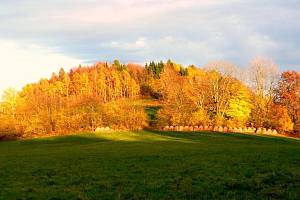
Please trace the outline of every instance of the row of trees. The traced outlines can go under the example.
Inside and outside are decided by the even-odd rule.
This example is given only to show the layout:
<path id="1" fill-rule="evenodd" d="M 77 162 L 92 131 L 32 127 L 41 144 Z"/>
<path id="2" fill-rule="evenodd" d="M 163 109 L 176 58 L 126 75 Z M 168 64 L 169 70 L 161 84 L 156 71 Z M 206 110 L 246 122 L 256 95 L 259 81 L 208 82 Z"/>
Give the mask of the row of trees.
<path id="1" fill-rule="evenodd" d="M 53 74 L 50 79 L 41 79 L 38 83 L 28 84 L 19 93 L 12 89 L 6 90 L 3 96 L 1 119 L 6 122 L 2 124 L 1 131 L 29 135 L 34 133 L 43 134 L 54 132 L 64 132 L 86 130 L 91 130 L 98 126 L 109 126 L 118 128 L 135 129 L 145 126 L 146 116 L 143 109 L 126 100 L 137 98 L 140 92 L 139 86 L 129 73 L 119 65 L 110 65 L 106 63 L 99 63 L 91 67 L 82 67 L 74 68 L 67 74 L 62 68 L 58 74 Z M 124 113 L 131 113 L 134 115 L 124 115 Z"/>
<path id="2" fill-rule="evenodd" d="M 159 112 L 159 124 L 164 125 L 225 125 L 230 127 L 243 126 L 250 126 L 272 128 L 285 132 L 300 132 L 300 72 L 288 71 L 280 74 L 277 65 L 270 60 L 265 58 L 256 58 L 251 63 L 249 69 L 242 70 L 238 68 L 232 63 L 223 61 L 213 62 L 200 69 L 193 66 L 186 67 L 187 73 L 183 74 L 181 72 L 182 67 L 170 61 L 165 65 L 165 68 L 161 74 L 156 87 L 162 95 L 163 107 Z"/>
<path id="3" fill-rule="evenodd" d="M 12 89 L 5 91 L 1 105 L 0 116 L 1 122 L 0 132 L 7 134 L 12 133 L 25 134 L 40 133 L 44 134 L 52 132 L 68 132 L 82 130 L 90 130 L 100 126 L 108 126 L 120 129 L 139 129 L 147 126 L 147 116 L 141 99 L 156 99 L 160 105 L 156 116 L 157 120 L 156 126 L 173 125 L 225 125 L 230 127 L 241 126 L 250 126 L 272 128 L 286 132 L 300 132 L 300 73 L 293 71 L 279 73 L 278 68 L 271 60 L 263 58 L 256 58 L 250 64 L 249 69 L 240 69 L 230 62 L 222 61 L 211 62 L 202 68 L 198 68 L 193 65 L 186 67 L 171 61 L 158 63 L 152 62 L 143 66 L 132 64 L 125 65 L 116 60 L 112 64 L 104 63 L 98 63 L 92 66 L 75 68 L 66 73 L 62 68 L 58 74 L 53 74 L 50 79 L 41 79 L 38 83 L 28 84 L 19 92 Z"/>

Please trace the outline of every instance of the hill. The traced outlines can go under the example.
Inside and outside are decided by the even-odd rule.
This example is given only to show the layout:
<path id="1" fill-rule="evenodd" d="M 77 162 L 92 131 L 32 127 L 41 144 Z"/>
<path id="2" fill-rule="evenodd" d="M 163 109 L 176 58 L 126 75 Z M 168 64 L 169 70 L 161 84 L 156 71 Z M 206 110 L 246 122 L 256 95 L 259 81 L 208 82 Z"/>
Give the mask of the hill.
<path id="1" fill-rule="evenodd" d="M 170 60 L 166 62 L 154 62 L 146 63 L 145 66 L 134 64 L 121 64 L 117 59 L 112 63 L 103 62 L 85 66 L 79 66 L 66 73 L 62 67 L 58 73 L 53 73 L 50 78 L 44 78 L 37 82 L 28 84 L 20 91 L 9 89 L 5 91 L 0 106 L 0 140 L 15 138 L 27 138 L 58 134 L 62 135 L 81 131 L 92 131 L 100 127 L 109 127 L 115 130 L 125 130 L 158 129 L 165 126 L 224 126 L 232 129 L 237 128 L 250 127 L 272 129 L 279 133 L 294 136 L 300 135 L 300 73 L 295 71 L 288 71 L 281 74 L 276 70 L 272 70 L 273 63 L 267 59 L 257 58 L 252 61 L 249 69 L 252 73 L 246 73 L 247 70 L 236 67 L 233 63 L 226 61 L 215 61 L 201 68 L 193 65 L 185 66 L 176 63 Z M 243 76 L 239 74 L 247 74 Z"/>
<path id="2" fill-rule="evenodd" d="M 285 133 L 296 136 L 300 134 L 300 109 L 299 104 L 300 74 L 295 71 L 284 72 L 280 75 L 277 70 L 271 70 L 270 66 L 275 66 L 268 59 L 256 58 L 251 64 L 247 78 L 239 75 L 247 73 L 228 61 L 215 61 L 202 68 L 193 65 L 184 66 L 169 60 L 165 63 L 161 61 L 157 63 L 153 62 L 148 63 L 144 66 L 133 64 L 121 64 L 117 59 L 112 63 L 103 62 L 88 66 L 80 66 L 67 72 L 62 68 L 57 74 L 53 73 L 49 79 L 42 78 L 39 82 L 27 84 L 20 92 L 10 89 L 6 90 L 0 103 L 0 120 L 4 123 L 0 123 L 0 140 L 21 137 L 28 137 L 70 133 L 81 131 L 92 131 L 99 127 L 109 127 L 116 130 L 138 130 L 148 128 L 156 129 L 165 126 L 224 126 L 232 128 L 250 127 L 271 129 L 275 129 L 280 133 Z M 139 103 L 147 100 L 155 101 L 156 105 L 151 106 Z M 253 80 L 249 82 L 245 80 Z"/>

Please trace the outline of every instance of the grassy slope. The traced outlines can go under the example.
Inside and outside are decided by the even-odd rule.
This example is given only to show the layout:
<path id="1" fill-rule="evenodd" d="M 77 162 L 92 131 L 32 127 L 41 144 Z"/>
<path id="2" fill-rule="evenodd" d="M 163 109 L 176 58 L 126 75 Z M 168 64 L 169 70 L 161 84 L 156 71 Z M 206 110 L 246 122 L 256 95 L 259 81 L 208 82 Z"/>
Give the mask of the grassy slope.
<path id="1" fill-rule="evenodd" d="M 0 143 L 0 199 L 106 199 L 179 199 L 220 198 L 247 198 L 256 199 L 275 198 L 300 199 L 300 141 L 282 138 L 206 133 L 144 132 L 103 133 L 96 136 L 92 134 L 86 134 L 74 136 L 47 138 L 23 141 L 5 142 Z"/>

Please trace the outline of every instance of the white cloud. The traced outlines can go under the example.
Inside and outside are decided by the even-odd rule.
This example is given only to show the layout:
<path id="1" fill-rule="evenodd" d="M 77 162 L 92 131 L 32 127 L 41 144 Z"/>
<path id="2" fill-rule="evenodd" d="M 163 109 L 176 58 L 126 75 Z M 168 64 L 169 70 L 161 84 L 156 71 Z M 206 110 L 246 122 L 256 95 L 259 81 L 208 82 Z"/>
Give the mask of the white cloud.
<path id="1" fill-rule="evenodd" d="M 258 55 L 263 55 L 263 54 L 268 52 L 269 53 L 278 50 L 278 44 L 268 36 L 266 35 L 259 34 L 255 33 L 249 35 L 246 42 L 247 46 L 252 53 Z"/>
<path id="2" fill-rule="evenodd" d="M 21 89 L 25 84 L 37 81 L 41 78 L 47 78 L 51 76 L 52 72 L 57 72 L 61 66 L 67 69 L 76 66 L 80 65 L 81 60 L 57 53 L 52 50 L 42 47 L 36 44 L 20 44 L 14 41 L 0 40 L 0 53 L 1 57 L 0 66 L 0 81 L 1 79 L 0 88 L 0 94 L 5 89 L 9 87 L 13 87 L 17 89 Z"/>
<path id="3" fill-rule="evenodd" d="M 76 1 L 79 6 L 69 5 L 74 9 L 68 9 L 64 7 L 53 12 L 49 15 L 43 15 L 46 13 L 40 13 L 41 17 L 49 20 L 49 16 L 51 21 L 56 22 L 60 24 L 62 23 L 66 24 L 71 23 L 78 23 L 79 26 L 84 26 L 88 24 L 98 24 L 102 23 L 106 24 L 113 23 L 126 23 L 135 21 L 139 21 L 148 17 L 155 18 L 159 18 L 159 16 L 164 15 L 169 12 L 175 11 L 177 10 L 191 8 L 195 6 L 207 7 L 222 4 L 225 2 L 222 0 L 112 0 L 104 3 L 97 1 Z"/>
<path id="4" fill-rule="evenodd" d="M 116 49 L 117 50 L 132 51 L 134 51 L 145 50 L 143 49 L 147 48 L 147 38 L 141 37 L 135 41 L 131 43 L 129 42 L 116 41 L 112 41 L 108 43 L 106 43 L 100 44 L 100 47 Z"/>
<path id="5" fill-rule="evenodd" d="M 101 47 L 106 49 L 103 51 L 114 52 L 122 52 L 121 55 L 131 54 L 135 57 L 139 58 L 143 58 L 137 62 L 143 62 L 151 60 L 163 60 L 172 59 L 179 62 L 183 64 L 200 64 L 196 62 L 201 58 L 203 62 L 207 62 L 213 60 L 214 58 L 221 59 L 225 56 L 222 52 L 215 49 L 208 43 L 211 41 L 194 41 L 184 37 L 179 37 L 171 35 L 168 35 L 160 38 L 151 38 L 139 37 L 132 42 L 120 41 L 112 41 L 107 43 L 101 44 Z"/>
<path id="6" fill-rule="evenodd" d="M 299 43 L 300 23 L 299 1 L 291 0 L 282 1 L 278 0 L 253 1 L 237 0 L 100 0 L 62 0 L 42 1 L 30 0 L 26 1 L 0 0 L 0 40 L 10 40 L 14 41 L 25 40 L 39 46 L 46 46 L 52 49 L 58 47 L 63 54 L 78 58 L 92 61 L 105 60 L 112 60 L 117 57 L 124 62 L 141 62 L 171 58 L 178 62 L 202 65 L 209 61 L 221 59 L 230 60 L 238 65 L 244 66 L 248 65 L 250 59 L 258 55 L 264 55 L 272 58 L 282 66 L 295 65 L 299 64 Z M 17 49 L 26 48 L 38 55 L 45 54 L 44 50 L 32 47 L 18 45 Z"/>

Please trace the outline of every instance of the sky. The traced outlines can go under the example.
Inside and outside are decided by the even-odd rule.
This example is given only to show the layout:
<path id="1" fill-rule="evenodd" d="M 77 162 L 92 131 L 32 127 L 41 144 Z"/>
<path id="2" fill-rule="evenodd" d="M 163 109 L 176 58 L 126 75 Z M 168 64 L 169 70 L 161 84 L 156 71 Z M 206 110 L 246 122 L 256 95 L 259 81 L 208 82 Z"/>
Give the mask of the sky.
<path id="1" fill-rule="evenodd" d="M 300 0 L 153 0 L 21 0 L 0 0 L 0 92 L 9 87 L 20 89 L 27 83 L 35 82 L 44 77 L 50 77 L 52 72 L 58 72 L 59 68 L 63 67 L 67 70 L 80 64 L 90 64 L 99 61 L 111 61 L 117 58 L 122 62 L 144 63 L 153 60 L 157 61 L 170 59 L 185 65 L 192 64 L 202 66 L 213 60 L 228 60 L 241 67 L 247 67 L 254 57 L 261 56 L 270 58 L 279 65 L 281 70 L 300 70 Z"/>

